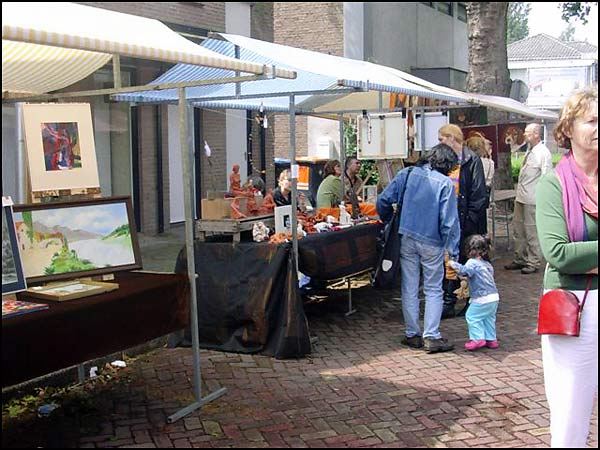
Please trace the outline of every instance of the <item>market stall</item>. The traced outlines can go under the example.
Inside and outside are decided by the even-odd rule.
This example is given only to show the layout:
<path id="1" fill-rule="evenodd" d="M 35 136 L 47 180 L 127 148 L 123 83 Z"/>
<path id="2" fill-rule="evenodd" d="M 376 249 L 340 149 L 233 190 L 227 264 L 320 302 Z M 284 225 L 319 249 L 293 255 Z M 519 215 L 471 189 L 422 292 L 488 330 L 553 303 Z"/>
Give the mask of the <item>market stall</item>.
<path id="1" fill-rule="evenodd" d="M 175 88 L 179 91 L 181 147 L 184 164 L 184 176 L 182 180 L 186 199 L 186 242 L 188 255 L 193 255 L 193 230 L 189 189 L 191 185 L 189 168 L 185 163 L 189 154 L 187 126 L 187 105 L 184 88 L 190 86 L 222 83 L 224 79 L 212 76 L 192 82 L 163 85 L 152 84 L 141 87 L 121 87 L 120 55 L 169 62 L 188 62 L 226 70 L 225 74 L 218 72 L 230 82 L 271 78 L 275 76 L 294 77 L 294 72 L 222 56 L 194 44 L 173 32 L 158 21 L 75 4 L 61 3 L 2 3 L 3 49 L 2 79 L 3 101 L 35 101 L 110 94 L 152 89 Z M 110 59 L 113 59 L 114 88 L 92 91 L 49 94 L 44 93 L 67 86 L 91 73 Z M 226 390 L 221 389 L 203 398 L 201 391 L 201 379 L 199 355 L 197 343 L 197 326 L 193 326 L 194 390 L 196 402 L 170 417 L 169 421 L 177 420 L 211 400 L 222 395 Z M 191 323 L 196 324 L 195 268 L 190 264 L 187 277 L 191 293 L 190 297 Z M 32 315 L 55 315 L 50 311 L 35 311 Z M 17 158 L 23 161 L 23 151 L 20 147 Z M 26 180 L 22 165 L 19 176 Z M 18 195 L 23 201 L 25 188 Z M 12 343 L 16 348 L 20 342 L 16 340 Z M 171 315 L 176 314 L 178 308 L 173 308 Z"/>

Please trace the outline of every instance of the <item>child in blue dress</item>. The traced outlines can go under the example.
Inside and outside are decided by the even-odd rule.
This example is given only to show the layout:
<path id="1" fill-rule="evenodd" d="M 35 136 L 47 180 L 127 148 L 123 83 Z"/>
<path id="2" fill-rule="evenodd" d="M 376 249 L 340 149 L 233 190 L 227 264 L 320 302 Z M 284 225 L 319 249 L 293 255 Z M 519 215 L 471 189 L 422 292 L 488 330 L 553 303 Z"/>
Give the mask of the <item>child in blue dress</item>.
<path id="1" fill-rule="evenodd" d="M 498 291 L 494 281 L 494 270 L 489 260 L 491 241 L 487 236 L 473 235 L 466 240 L 466 253 L 469 259 L 464 265 L 449 260 L 448 265 L 453 269 L 457 271 L 459 276 L 467 276 L 469 281 L 470 300 L 466 315 L 470 339 L 465 345 L 466 351 L 473 351 L 485 347 L 493 349 L 498 348 L 495 325 L 499 298 Z"/>

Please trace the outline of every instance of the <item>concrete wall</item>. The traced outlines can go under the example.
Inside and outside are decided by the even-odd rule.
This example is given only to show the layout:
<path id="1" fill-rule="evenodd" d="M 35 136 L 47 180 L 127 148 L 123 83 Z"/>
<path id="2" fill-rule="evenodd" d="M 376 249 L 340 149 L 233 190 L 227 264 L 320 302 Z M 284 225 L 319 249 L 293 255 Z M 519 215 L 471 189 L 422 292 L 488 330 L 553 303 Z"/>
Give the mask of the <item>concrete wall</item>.
<path id="1" fill-rule="evenodd" d="M 365 60 L 397 68 L 409 72 L 412 67 L 450 67 L 464 71 L 468 71 L 467 24 L 428 6 L 415 2 L 402 3 L 398 2 L 365 2 L 364 18 L 365 22 Z"/>

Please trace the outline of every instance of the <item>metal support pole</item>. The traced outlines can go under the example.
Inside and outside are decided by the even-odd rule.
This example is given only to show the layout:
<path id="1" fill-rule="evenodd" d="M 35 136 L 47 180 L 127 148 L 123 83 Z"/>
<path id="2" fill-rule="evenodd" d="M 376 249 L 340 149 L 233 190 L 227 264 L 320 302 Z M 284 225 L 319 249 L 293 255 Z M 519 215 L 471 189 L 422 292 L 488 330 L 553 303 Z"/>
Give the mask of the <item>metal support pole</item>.
<path id="1" fill-rule="evenodd" d="M 292 93 L 289 98 L 289 121 L 290 143 L 290 158 L 292 178 L 291 207 L 292 205 L 292 242 L 296 268 L 296 272 L 298 272 L 298 246 L 297 223 L 297 173 L 294 173 L 293 166 L 297 164 L 296 159 L 296 138 L 295 115 L 295 97 Z"/>
<path id="2" fill-rule="evenodd" d="M 17 173 L 16 200 L 19 203 L 27 203 L 27 187 L 26 158 L 23 122 L 23 102 L 19 102 L 15 104 L 16 121 L 17 143 Z"/>
<path id="3" fill-rule="evenodd" d="M 82 363 L 77 366 L 78 377 L 78 381 L 81 385 L 82 384 L 85 382 L 85 373 L 84 364 Z"/>
<path id="4" fill-rule="evenodd" d="M 351 279 L 350 277 L 345 280 L 347 280 L 348 294 L 348 311 L 349 312 L 345 313 L 345 316 L 349 316 L 355 313 L 356 311 L 352 306 L 352 298 L 351 283 Z"/>
<path id="5" fill-rule="evenodd" d="M 198 324 L 198 314 L 196 284 L 197 275 L 195 270 L 193 217 L 191 191 L 190 187 L 192 183 L 188 135 L 188 114 L 186 97 L 184 88 L 179 88 L 179 116 L 180 138 L 181 156 L 183 172 L 183 186 L 185 213 L 185 226 L 187 270 L 190 286 L 190 304 L 193 363 L 194 374 L 193 385 L 196 402 L 168 417 L 168 422 L 172 423 L 222 395 L 226 392 L 226 388 L 221 388 L 203 399 L 201 389 L 201 377 Z"/>
<path id="6" fill-rule="evenodd" d="M 339 127 L 340 139 L 340 161 L 342 172 L 342 183 L 341 194 L 340 198 L 342 202 L 345 200 L 345 192 L 344 185 L 345 185 L 344 181 L 346 177 L 346 155 L 344 141 L 344 129 L 343 114 L 338 114 Z"/>

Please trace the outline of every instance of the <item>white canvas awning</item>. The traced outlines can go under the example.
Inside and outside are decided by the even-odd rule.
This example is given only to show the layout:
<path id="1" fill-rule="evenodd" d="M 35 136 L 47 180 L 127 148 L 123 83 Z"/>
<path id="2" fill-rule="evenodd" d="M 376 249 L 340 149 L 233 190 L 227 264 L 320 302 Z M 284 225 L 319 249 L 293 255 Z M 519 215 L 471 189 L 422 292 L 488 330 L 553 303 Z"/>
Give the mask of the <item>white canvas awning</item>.
<path id="1" fill-rule="evenodd" d="M 36 3 L 2 2 L 2 36 L 3 42 L 2 91 L 40 93 L 60 89 L 86 77 L 108 62 L 113 54 L 150 60 L 199 65 L 253 74 L 267 74 L 273 69 L 260 64 L 241 60 L 221 55 L 196 44 L 179 35 L 157 20 L 66 2 Z M 275 69 L 275 77 L 295 78 L 293 70 Z"/>

